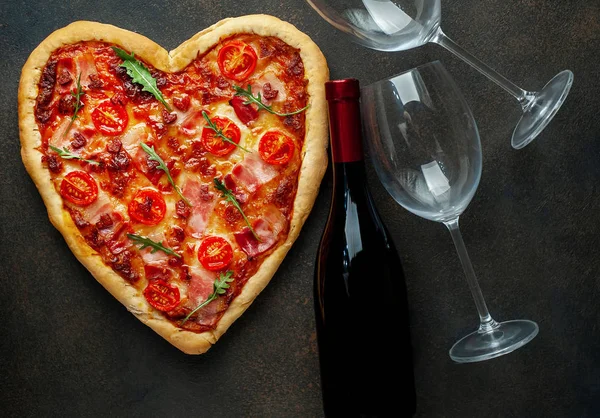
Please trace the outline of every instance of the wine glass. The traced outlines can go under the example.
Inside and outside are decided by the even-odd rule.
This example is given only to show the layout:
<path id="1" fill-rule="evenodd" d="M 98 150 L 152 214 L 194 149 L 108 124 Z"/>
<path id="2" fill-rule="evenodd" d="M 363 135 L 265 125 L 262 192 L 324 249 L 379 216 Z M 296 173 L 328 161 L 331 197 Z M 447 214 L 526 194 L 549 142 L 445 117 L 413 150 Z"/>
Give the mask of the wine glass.
<path id="1" fill-rule="evenodd" d="M 364 121 L 365 140 L 376 171 L 385 188 L 401 206 L 420 217 L 443 223 L 449 229 L 460 259 L 480 317 L 480 328 L 456 342 L 450 351 L 450 358 L 459 363 L 480 361 L 506 354 L 522 346 L 534 338 L 538 332 L 537 323 L 527 320 L 497 322 L 490 316 L 459 230 L 459 217 L 469 204 L 479 184 L 482 166 L 481 146 L 477 127 L 470 110 L 455 82 L 440 62 L 436 61 L 364 87 L 361 91 L 361 110 Z"/>
<path id="2" fill-rule="evenodd" d="M 482 62 L 455 43 L 445 35 L 440 26 L 441 14 L 441 0 L 306 0 L 310 5 L 326 20 L 336 28 L 351 36 L 352 40 L 369 48 L 382 51 L 400 51 L 414 48 L 432 42 L 442 46 L 472 66 L 515 97 L 521 103 L 523 114 L 512 135 L 512 146 L 516 149 L 522 148 L 532 141 L 549 123 L 567 97 L 573 81 L 573 73 L 566 69 L 552 78 L 538 93 L 524 90 Z"/>

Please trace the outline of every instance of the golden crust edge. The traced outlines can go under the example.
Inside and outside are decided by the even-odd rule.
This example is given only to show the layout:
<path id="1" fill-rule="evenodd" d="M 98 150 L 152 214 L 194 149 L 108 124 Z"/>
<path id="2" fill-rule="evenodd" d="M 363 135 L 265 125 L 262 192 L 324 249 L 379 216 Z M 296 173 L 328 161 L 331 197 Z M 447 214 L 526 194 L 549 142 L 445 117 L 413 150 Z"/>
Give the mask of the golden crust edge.
<path id="1" fill-rule="evenodd" d="M 296 239 L 315 201 L 327 164 L 327 118 L 324 85 L 329 76 L 326 60 L 317 45 L 306 35 L 291 24 L 269 15 L 250 15 L 225 19 L 196 34 L 169 53 L 159 45 L 142 35 L 114 26 L 96 22 L 82 21 L 75 22 L 50 34 L 31 54 L 22 71 L 18 94 L 21 153 L 24 164 L 40 193 L 47 208 L 50 221 L 61 233 L 74 255 L 92 274 L 96 280 L 140 320 L 180 350 L 188 354 L 201 354 L 207 351 L 243 313 L 270 281 Z M 199 333 L 182 330 L 161 316 L 154 316 L 151 308 L 140 293 L 104 264 L 96 252 L 87 245 L 67 212 L 63 210 L 62 201 L 55 189 L 48 172 L 40 164 L 40 154 L 35 148 L 42 144 L 33 112 L 37 93 L 37 86 L 43 67 L 54 50 L 64 45 L 84 40 L 101 40 L 119 45 L 128 50 L 134 50 L 137 56 L 164 71 L 177 71 L 224 38 L 238 33 L 254 33 L 264 36 L 275 36 L 299 50 L 305 69 L 305 78 L 309 80 L 307 87 L 310 106 L 306 114 L 304 154 L 299 176 L 298 189 L 294 204 L 294 210 L 287 239 L 277 249 L 264 260 L 256 274 L 247 281 L 239 295 L 233 300 L 214 331 Z"/>

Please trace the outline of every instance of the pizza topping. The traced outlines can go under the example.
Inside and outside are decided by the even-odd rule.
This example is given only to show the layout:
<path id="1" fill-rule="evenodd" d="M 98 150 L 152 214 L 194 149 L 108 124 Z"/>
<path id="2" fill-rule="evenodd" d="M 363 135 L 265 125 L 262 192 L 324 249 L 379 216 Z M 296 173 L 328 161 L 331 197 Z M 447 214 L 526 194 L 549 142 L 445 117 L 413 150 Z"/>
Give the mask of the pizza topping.
<path id="1" fill-rule="evenodd" d="M 222 117 L 216 117 L 211 120 L 206 112 L 202 110 L 202 114 L 207 123 L 206 127 L 202 131 L 201 142 L 204 148 L 213 155 L 220 156 L 224 156 L 233 151 L 236 146 L 246 152 L 252 152 L 239 145 L 241 136 L 240 129 L 230 119 Z"/>
<path id="2" fill-rule="evenodd" d="M 145 264 L 144 269 L 145 277 L 148 282 L 153 282 L 158 281 L 167 282 L 172 278 L 172 273 L 170 269 L 165 266 L 159 265 L 151 265 Z"/>
<path id="3" fill-rule="evenodd" d="M 272 100 L 276 98 L 278 94 L 279 90 L 276 90 L 272 88 L 271 83 L 268 82 L 263 85 L 263 97 L 268 100 Z"/>
<path id="4" fill-rule="evenodd" d="M 255 234 L 249 228 L 245 228 L 240 232 L 234 234 L 236 241 L 243 251 L 251 258 L 263 253 L 273 247 L 277 241 L 279 235 L 285 227 L 287 222 L 286 218 L 277 208 L 270 206 L 262 218 L 258 219 L 254 224 Z M 259 240 L 256 235 L 260 238 Z"/>
<path id="5" fill-rule="evenodd" d="M 257 57 L 256 53 L 252 47 L 244 42 L 240 41 L 231 41 L 224 45 L 219 51 L 217 60 L 220 71 L 226 77 L 238 81 L 242 81 L 249 77 L 254 72 L 257 61 Z"/>
<path id="6" fill-rule="evenodd" d="M 213 292 L 209 295 L 207 299 L 200 304 L 185 317 L 181 323 L 181 325 L 185 324 L 190 318 L 193 315 L 199 310 L 217 298 L 221 295 L 225 294 L 229 287 L 229 283 L 233 282 L 232 271 L 228 271 L 225 273 L 219 273 L 219 275 L 215 280 L 213 284 Z"/>
<path id="7" fill-rule="evenodd" d="M 180 293 L 178 287 L 169 284 L 163 281 L 154 281 L 147 286 L 143 293 L 147 301 L 156 309 L 165 312 L 172 310 L 180 303 Z"/>
<path id="8" fill-rule="evenodd" d="M 69 84 L 71 83 L 73 79 L 71 74 L 70 71 L 63 67 L 57 77 L 57 80 L 58 84 L 63 85 Z"/>
<path id="9" fill-rule="evenodd" d="M 251 122 L 255 121 L 258 117 L 258 111 L 254 106 L 250 104 L 246 104 L 244 99 L 238 96 L 234 96 L 229 102 L 229 103 L 233 108 L 237 116 L 241 122 L 247 125 Z"/>
<path id="10" fill-rule="evenodd" d="M 89 81 L 88 86 L 91 89 L 102 89 L 104 86 L 104 84 L 97 74 L 90 74 L 88 77 Z"/>
<path id="11" fill-rule="evenodd" d="M 239 211 L 248 227 L 252 233 L 255 238 L 260 241 L 259 237 L 254 230 L 245 214 L 237 200 L 231 190 L 226 187 L 219 179 L 215 178 L 213 180 L 216 189 L 221 192 L 221 197 L 230 202 Z"/>
<path id="12" fill-rule="evenodd" d="M 57 174 L 61 172 L 63 167 L 63 165 L 61 161 L 54 155 L 46 155 L 42 156 L 42 162 L 47 164 L 48 169 L 52 172 Z"/>
<path id="13" fill-rule="evenodd" d="M 286 71 L 289 75 L 294 76 L 300 75 L 304 72 L 304 68 L 302 60 L 300 55 L 298 52 L 294 52 L 291 58 L 286 63 Z"/>
<path id="14" fill-rule="evenodd" d="M 126 109 L 122 106 L 116 105 L 109 100 L 103 102 L 93 110 L 91 115 L 93 123 L 97 130 L 106 135 L 114 136 L 122 133 L 125 129 L 128 123 L 129 119 Z"/>
<path id="15" fill-rule="evenodd" d="M 214 193 L 208 191 L 208 186 L 202 184 L 198 181 L 194 179 L 188 179 L 184 184 L 183 189 L 183 193 L 193 205 L 186 224 L 185 232 L 195 238 L 200 238 L 204 232 L 207 226 L 213 209 L 215 205 Z"/>
<path id="16" fill-rule="evenodd" d="M 205 269 L 212 271 L 217 271 L 225 269 L 229 264 L 233 256 L 233 251 L 231 246 L 227 240 L 219 236 L 207 236 L 202 242 L 198 250 L 198 259 Z"/>
<path id="17" fill-rule="evenodd" d="M 54 87 L 56 80 L 57 64 L 57 60 L 54 59 L 49 61 L 44 68 L 40 80 L 40 89 L 36 100 L 37 106 L 36 111 L 36 115 L 39 120 L 39 116 L 38 112 L 42 109 L 47 107 L 51 103 Z"/>
<path id="18" fill-rule="evenodd" d="M 298 114 L 308 109 L 309 105 L 291 112 L 285 113 L 281 113 L 276 111 L 272 109 L 272 105 L 267 105 L 262 101 L 262 97 L 260 92 L 257 93 L 257 96 L 254 96 L 252 92 L 252 87 L 249 83 L 246 90 L 239 86 L 235 85 L 233 87 L 236 92 L 235 96 L 245 97 L 246 99 L 244 105 L 253 104 L 257 105 L 259 109 L 265 110 L 272 114 L 282 117 L 284 117 Z"/>
<path id="19" fill-rule="evenodd" d="M 162 171 L 166 173 L 168 181 L 178 194 L 181 198 L 188 206 L 193 206 L 184 196 L 181 192 L 179 188 L 174 182 L 171 176 L 169 169 L 166 165 L 162 159 L 156 152 L 153 147 L 147 146 L 143 141 L 140 145 L 144 151 L 149 155 L 148 160 L 155 161 L 159 164 L 155 168 Z"/>
<path id="20" fill-rule="evenodd" d="M 112 48 L 119 58 L 123 59 L 123 63 L 119 66 L 126 69 L 128 75 L 132 78 L 133 82 L 140 84 L 143 88 L 142 91 L 146 91 L 150 93 L 160 102 L 164 105 L 166 109 L 170 112 L 171 108 L 165 100 L 161 92 L 157 86 L 157 82 L 150 72 L 139 60 L 135 59 L 133 51 L 130 56 L 123 50 L 113 46 Z"/>
<path id="21" fill-rule="evenodd" d="M 189 109 L 191 100 L 190 101 L 190 96 L 186 94 L 182 94 L 181 96 L 177 96 L 173 98 L 173 105 L 179 110 L 184 112 L 188 110 Z"/>
<path id="22" fill-rule="evenodd" d="M 292 158 L 294 151 L 294 144 L 293 140 L 279 131 L 270 131 L 264 134 L 259 143 L 259 154 L 262 159 L 269 164 L 278 165 L 287 164 Z"/>
<path id="23" fill-rule="evenodd" d="M 184 201 L 182 200 L 178 200 L 176 204 L 176 215 L 180 218 L 185 219 L 190 216 L 191 210 L 190 206 L 186 205 Z"/>
<path id="24" fill-rule="evenodd" d="M 75 159 L 79 160 L 84 161 L 91 164 L 100 165 L 100 162 L 92 160 L 85 159 L 75 154 L 74 154 L 65 148 L 61 149 L 58 148 L 51 145 L 49 145 L 49 149 L 50 148 L 60 156 L 61 158 L 66 159 Z"/>
<path id="25" fill-rule="evenodd" d="M 58 109 L 61 114 L 70 114 L 74 111 L 75 103 L 75 98 L 71 95 L 67 95 L 62 97 L 61 97 L 60 101 L 59 99 Z"/>
<path id="26" fill-rule="evenodd" d="M 99 221 L 95 224 L 96 228 L 101 229 L 105 229 L 111 227 L 114 223 L 112 217 L 107 213 L 101 215 Z"/>
<path id="27" fill-rule="evenodd" d="M 112 104 L 123 106 L 127 105 L 128 101 L 127 97 L 122 93 L 120 92 L 116 92 L 111 98 L 110 100 Z"/>
<path id="28" fill-rule="evenodd" d="M 267 164 L 260 158 L 254 154 L 248 156 L 241 162 L 235 165 L 231 171 L 231 175 L 236 184 L 253 193 L 259 189 L 264 184 L 268 182 L 277 176 L 278 172 L 276 168 L 269 164 Z"/>
<path id="29" fill-rule="evenodd" d="M 160 250 L 166 254 L 172 255 L 181 258 L 181 255 L 170 249 L 164 246 L 163 246 L 162 242 L 157 242 L 150 239 L 150 238 L 135 234 L 129 234 L 128 232 L 127 237 L 133 241 L 137 244 L 141 245 L 138 249 L 142 250 L 146 248 L 151 248 L 151 253 L 153 254 Z"/>
<path id="30" fill-rule="evenodd" d="M 77 119 L 79 111 L 83 105 L 81 98 L 83 94 L 82 87 L 80 82 L 81 76 L 81 72 L 77 79 L 76 87 L 76 91 L 70 95 L 74 98 L 74 103 L 72 104 L 73 110 L 73 114 L 67 127 L 63 133 L 63 137 L 65 137 L 71 128 L 75 120 Z"/>
<path id="31" fill-rule="evenodd" d="M 61 183 L 60 190 L 61 196 L 76 205 L 85 206 L 89 205 L 97 199 L 98 195 L 98 188 L 95 180 L 87 173 L 83 171 L 72 171 L 65 176 Z"/>
<path id="32" fill-rule="evenodd" d="M 165 124 L 170 124 L 174 123 L 177 119 L 177 113 L 169 113 L 168 111 L 164 110 L 162 112 L 162 117 Z"/>
<path id="33" fill-rule="evenodd" d="M 148 225 L 156 225 L 164 218 L 166 211 L 166 204 L 161 194 L 157 191 L 153 189 L 143 189 L 138 191 L 127 207 L 130 218 L 140 223 Z"/>
<path id="34" fill-rule="evenodd" d="M 132 260 L 133 255 L 130 251 L 126 250 L 116 254 L 116 261 L 113 261 L 112 264 L 113 269 L 119 273 L 123 277 L 130 282 L 134 283 L 138 281 L 139 277 L 132 265 Z"/>
<path id="35" fill-rule="evenodd" d="M 73 139 L 71 141 L 71 147 L 74 149 L 79 149 L 85 146 L 87 142 L 86 138 L 81 134 L 79 132 L 75 132 L 73 135 Z"/>

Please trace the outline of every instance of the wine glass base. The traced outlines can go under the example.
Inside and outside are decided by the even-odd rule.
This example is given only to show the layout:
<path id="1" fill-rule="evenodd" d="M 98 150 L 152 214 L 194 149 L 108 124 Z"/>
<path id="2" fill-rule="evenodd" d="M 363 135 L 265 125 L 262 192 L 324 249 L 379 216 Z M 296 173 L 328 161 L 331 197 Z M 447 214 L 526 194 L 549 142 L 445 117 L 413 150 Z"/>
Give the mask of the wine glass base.
<path id="1" fill-rule="evenodd" d="M 455 362 L 462 363 L 476 362 L 494 358 L 507 354 L 530 342 L 537 335 L 539 330 L 538 326 L 535 322 L 527 320 L 513 320 L 499 323 L 492 329 L 486 332 L 479 330 L 468 335 L 456 342 L 449 352 L 450 356 Z"/>
<path id="2" fill-rule="evenodd" d="M 552 119 L 559 109 L 568 95 L 573 82 L 573 73 L 569 70 L 565 70 L 559 73 L 546 84 L 543 89 L 535 94 L 525 110 L 513 133 L 512 140 L 512 146 L 516 149 L 521 149 L 531 142 L 548 124 Z"/>

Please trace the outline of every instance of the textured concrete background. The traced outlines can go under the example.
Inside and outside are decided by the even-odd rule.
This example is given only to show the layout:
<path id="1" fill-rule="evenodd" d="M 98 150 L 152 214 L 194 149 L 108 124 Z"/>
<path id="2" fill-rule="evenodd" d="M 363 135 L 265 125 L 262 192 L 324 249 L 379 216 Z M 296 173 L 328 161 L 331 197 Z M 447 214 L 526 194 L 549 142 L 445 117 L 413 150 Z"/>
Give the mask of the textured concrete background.
<path id="1" fill-rule="evenodd" d="M 183 355 L 139 322 L 111 297 L 76 260 L 47 218 L 45 207 L 20 161 L 17 119 L 17 86 L 22 65 L 35 46 L 52 31 L 78 19 L 97 20 L 139 32 L 170 49 L 210 24 L 229 16 L 267 12 L 290 22 L 312 37 L 328 58 L 332 78 L 357 77 L 365 84 L 434 59 L 441 59 L 460 85 L 478 121 L 484 149 L 483 177 L 477 194 L 462 219 L 463 234 L 493 316 L 498 320 L 528 318 L 538 321 L 541 333 L 532 343 L 507 356 L 478 364 L 454 365 L 446 353 L 456 339 L 476 327 L 476 312 L 450 238 L 443 226 L 417 218 L 397 206 L 379 184 L 371 170 L 369 179 L 378 206 L 394 238 L 405 266 L 411 314 L 419 417 L 594 417 L 600 415 L 600 263 L 599 216 L 600 151 L 598 113 L 600 102 L 600 2 L 575 0 L 460 0 L 444 2 L 442 26 L 447 34 L 525 89 L 538 89 L 557 72 L 568 67 L 576 73 L 572 93 L 554 121 L 535 142 L 519 152 L 509 146 L 510 135 L 519 115 L 519 105 L 507 94 L 435 44 L 395 54 L 372 51 L 353 44 L 331 28 L 303 1 L 228 0 L 120 1 L 52 1 L 4 2 L 0 8 L 0 140 L 0 205 L 0 410 L 7 416 L 69 416 L 320 417 L 322 413 L 311 293 L 314 259 L 328 209 L 331 188 L 329 172 L 313 211 L 300 237 L 268 288 L 213 349 L 200 358 Z M 378 338 L 359 329 L 356 338 Z"/>

